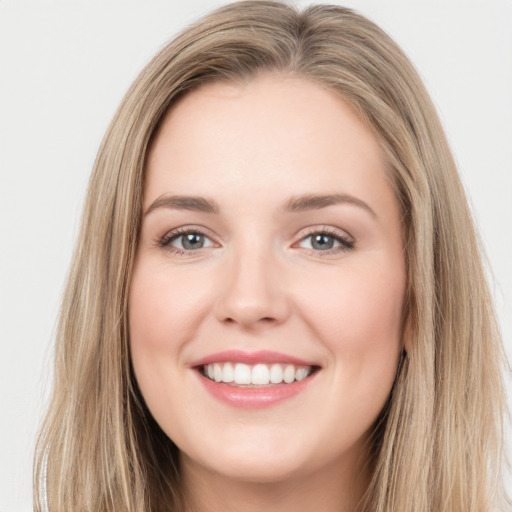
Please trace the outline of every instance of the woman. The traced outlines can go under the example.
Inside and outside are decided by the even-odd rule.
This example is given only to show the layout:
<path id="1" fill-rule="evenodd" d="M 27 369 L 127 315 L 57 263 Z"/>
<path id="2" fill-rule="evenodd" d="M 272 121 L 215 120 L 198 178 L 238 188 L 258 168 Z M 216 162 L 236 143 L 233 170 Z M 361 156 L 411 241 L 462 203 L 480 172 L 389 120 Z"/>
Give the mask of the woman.
<path id="1" fill-rule="evenodd" d="M 376 25 L 347 9 L 321 5 L 299 12 L 278 2 L 250 1 L 225 6 L 186 30 L 155 57 L 129 90 L 104 139 L 90 183 L 81 232 L 62 309 L 58 340 L 54 394 L 40 442 L 35 481 L 47 487 L 49 510 L 166 510 L 483 511 L 501 505 L 499 483 L 504 401 L 501 377 L 501 344 L 468 207 L 438 117 L 414 69 L 396 45 Z"/>

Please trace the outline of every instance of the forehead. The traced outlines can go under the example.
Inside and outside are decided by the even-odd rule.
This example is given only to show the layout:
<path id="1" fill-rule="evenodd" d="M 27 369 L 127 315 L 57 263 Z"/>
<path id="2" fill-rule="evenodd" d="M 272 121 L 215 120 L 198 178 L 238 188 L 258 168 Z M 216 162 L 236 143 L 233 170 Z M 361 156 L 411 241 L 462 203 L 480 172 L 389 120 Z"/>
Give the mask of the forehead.
<path id="1" fill-rule="evenodd" d="M 381 187 L 388 186 L 383 155 L 378 141 L 370 128 L 363 123 L 353 108 L 337 94 L 312 81 L 301 78 L 268 73 L 242 84 L 226 83 L 208 84 L 184 96 L 166 115 L 149 153 L 146 179 L 145 204 L 164 193 L 184 192 L 207 195 L 211 192 L 224 193 L 247 190 L 252 192 L 253 197 L 260 193 L 268 197 L 281 193 L 327 192 L 339 186 L 345 189 L 341 191 L 365 196 L 374 189 L 374 195 L 379 195 Z"/>

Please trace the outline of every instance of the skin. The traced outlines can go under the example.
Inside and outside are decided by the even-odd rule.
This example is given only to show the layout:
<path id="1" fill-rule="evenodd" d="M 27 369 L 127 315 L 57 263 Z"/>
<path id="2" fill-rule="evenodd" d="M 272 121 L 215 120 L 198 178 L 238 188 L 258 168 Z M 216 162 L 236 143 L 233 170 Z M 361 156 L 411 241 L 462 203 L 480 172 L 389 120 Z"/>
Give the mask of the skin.
<path id="1" fill-rule="evenodd" d="M 337 95 L 306 79 L 266 73 L 243 84 L 211 83 L 183 97 L 167 115 L 149 152 L 144 198 L 144 213 L 160 197 L 171 194 L 203 196 L 218 203 L 220 214 L 154 206 L 144 217 L 130 293 L 129 309 L 132 358 L 137 381 L 153 417 L 180 449 L 183 479 L 190 510 L 232 511 L 353 511 L 367 484 L 366 462 L 369 433 L 391 390 L 401 349 L 401 313 L 406 284 L 399 209 L 378 141 L 349 105 Z M 228 349 L 277 351 L 313 362 L 321 367 L 304 391 L 272 406 L 258 409 L 241 409 L 216 400 L 204 388 L 190 363 L 207 355 Z M 282 212 L 282 205 L 293 195 L 335 193 L 350 195 L 368 206 L 347 202 L 307 211 Z M 170 238 L 169 233 L 184 226 L 204 232 L 203 247 L 196 246 L 183 255 L 172 251 L 183 247 L 183 237 Z M 333 248 L 315 245 L 311 232 L 322 233 L 326 229 L 354 244 L 349 249 L 332 237 Z"/>

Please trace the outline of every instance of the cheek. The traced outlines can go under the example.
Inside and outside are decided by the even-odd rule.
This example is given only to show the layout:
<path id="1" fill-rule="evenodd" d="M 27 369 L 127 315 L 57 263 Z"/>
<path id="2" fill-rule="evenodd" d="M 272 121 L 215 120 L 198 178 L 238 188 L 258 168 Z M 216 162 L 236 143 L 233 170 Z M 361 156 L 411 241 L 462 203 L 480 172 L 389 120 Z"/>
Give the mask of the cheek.
<path id="1" fill-rule="evenodd" d="M 181 345 L 193 336 L 194 326 L 198 321 L 198 305 L 204 301 L 203 297 L 205 290 L 199 287 L 197 282 L 191 283 L 190 280 L 180 279 L 180 274 L 170 276 L 164 269 L 158 268 L 154 269 L 150 266 L 142 263 L 135 270 L 131 284 L 129 306 L 130 334 L 133 356 L 143 350 L 154 354 L 178 351 Z"/>
<path id="2" fill-rule="evenodd" d="M 179 274 L 170 274 L 161 264 L 150 264 L 143 258 L 136 263 L 131 283 L 129 301 L 130 352 L 135 375 L 139 388 L 152 415 L 169 437 L 182 435 L 176 428 L 176 417 L 183 418 L 187 417 L 187 405 L 181 398 L 186 391 L 184 375 L 188 369 L 182 358 L 182 350 L 193 337 L 198 323 L 197 305 L 201 300 L 201 292 L 198 286 L 191 286 L 190 280 L 181 279 Z"/>
<path id="3" fill-rule="evenodd" d="M 168 367 L 169 361 L 175 365 L 178 361 L 183 340 L 187 340 L 187 328 L 190 315 L 187 305 L 189 294 L 180 293 L 179 283 L 170 283 L 161 267 L 148 265 L 143 260 L 138 262 L 132 278 L 129 300 L 129 322 L 131 358 L 137 382 L 148 406 L 157 420 L 162 420 L 155 412 L 166 409 L 166 405 L 160 402 L 163 398 L 162 389 L 176 384 L 173 379 L 177 377 L 176 370 L 171 373 Z"/>
<path id="4" fill-rule="evenodd" d="M 311 323 L 317 328 L 333 350 L 343 348 L 350 351 L 357 350 L 363 346 L 376 348 L 381 344 L 385 344 L 400 337 L 403 298 L 405 285 L 404 273 L 397 269 L 395 273 L 381 272 L 370 267 L 362 268 L 346 268 L 327 279 L 314 282 L 308 281 L 300 284 L 303 290 L 301 306 L 304 315 L 308 316 Z M 340 344 L 341 339 L 344 343 Z"/>
<path id="5" fill-rule="evenodd" d="M 386 400 L 395 377 L 397 365 L 402 345 L 401 333 L 403 300 L 405 285 L 405 273 L 396 266 L 381 266 L 387 271 L 380 271 L 375 265 L 347 268 L 340 271 L 330 279 L 323 279 L 322 289 L 310 282 L 301 283 L 303 290 L 307 287 L 308 293 L 303 295 L 300 307 L 302 313 L 314 335 L 327 349 L 334 369 L 333 376 L 332 389 L 352 389 L 350 395 L 341 397 L 358 409 L 363 402 L 368 408 L 367 413 L 377 415 Z M 392 273 L 388 270 L 397 267 Z"/>

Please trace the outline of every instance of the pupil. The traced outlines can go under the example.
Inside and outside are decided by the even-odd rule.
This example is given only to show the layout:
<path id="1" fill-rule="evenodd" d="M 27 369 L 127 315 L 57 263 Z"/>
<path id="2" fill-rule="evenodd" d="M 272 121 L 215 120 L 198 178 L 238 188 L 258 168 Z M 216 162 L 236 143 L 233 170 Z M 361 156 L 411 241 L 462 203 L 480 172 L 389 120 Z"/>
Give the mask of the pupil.
<path id="1" fill-rule="evenodd" d="M 186 236 L 185 234 L 183 245 L 184 249 L 192 249 L 203 246 L 202 245 L 203 239 L 203 235 L 197 234 L 187 234 Z"/>
<path id="2" fill-rule="evenodd" d="M 314 237 L 313 242 L 313 247 L 316 249 L 328 249 L 332 248 L 333 244 L 333 239 L 331 236 L 323 234 L 319 234 Z"/>

